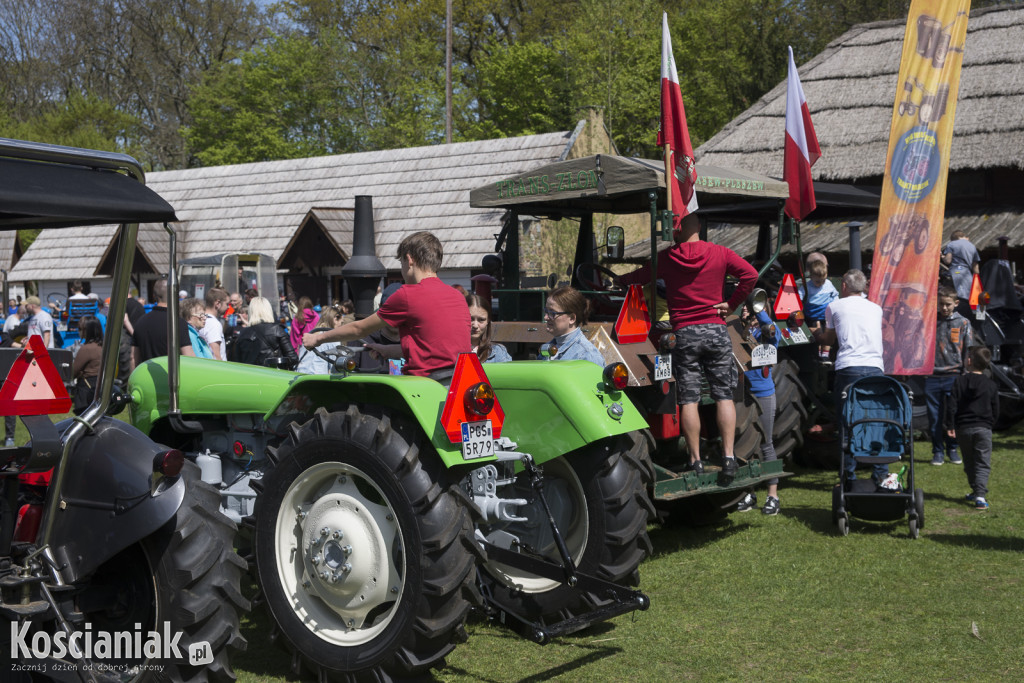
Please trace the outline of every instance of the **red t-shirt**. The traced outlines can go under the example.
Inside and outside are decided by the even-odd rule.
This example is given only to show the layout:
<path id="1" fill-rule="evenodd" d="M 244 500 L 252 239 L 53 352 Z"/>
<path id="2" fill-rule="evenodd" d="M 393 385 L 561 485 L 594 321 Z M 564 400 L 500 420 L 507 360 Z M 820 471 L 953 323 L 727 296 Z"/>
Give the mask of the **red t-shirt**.
<path id="1" fill-rule="evenodd" d="M 410 375 L 427 376 L 434 371 L 455 366 L 459 353 L 471 353 L 470 330 L 470 318 L 467 301 L 463 295 L 436 277 L 427 277 L 417 284 L 405 284 L 387 299 L 377 312 L 379 318 L 399 330 L 403 356 L 406 360 L 403 372 Z"/>
<path id="2" fill-rule="evenodd" d="M 666 285 L 667 304 L 673 329 L 691 325 L 713 323 L 724 324 L 724 320 L 712 306 L 723 301 L 723 287 L 727 274 L 739 278 L 739 284 L 728 302 L 731 310 L 737 308 L 750 293 L 757 281 L 757 271 L 729 248 L 704 241 L 681 242 L 660 253 L 658 259 L 658 277 L 664 280 Z M 650 264 L 640 270 L 621 276 L 620 281 L 625 284 L 644 284 L 650 280 Z"/>

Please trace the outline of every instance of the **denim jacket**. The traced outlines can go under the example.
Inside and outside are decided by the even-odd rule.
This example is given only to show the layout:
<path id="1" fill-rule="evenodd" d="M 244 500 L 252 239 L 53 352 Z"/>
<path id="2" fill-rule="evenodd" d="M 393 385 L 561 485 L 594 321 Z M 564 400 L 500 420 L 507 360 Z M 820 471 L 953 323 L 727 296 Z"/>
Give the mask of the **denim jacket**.
<path id="1" fill-rule="evenodd" d="M 541 354 L 537 359 L 542 360 L 587 360 L 603 368 L 605 364 L 603 357 L 593 344 L 584 336 L 582 329 L 578 328 L 564 335 L 560 336 L 541 346 Z M 552 357 L 549 350 L 553 346 L 556 350 L 556 355 Z"/>

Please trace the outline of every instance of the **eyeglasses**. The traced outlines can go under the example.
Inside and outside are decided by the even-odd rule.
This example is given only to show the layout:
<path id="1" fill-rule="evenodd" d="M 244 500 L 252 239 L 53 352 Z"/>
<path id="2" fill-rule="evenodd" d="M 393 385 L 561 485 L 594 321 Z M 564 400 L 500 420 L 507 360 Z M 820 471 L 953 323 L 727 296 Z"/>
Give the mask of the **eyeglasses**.
<path id="1" fill-rule="evenodd" d="M 549 309 L 545 309 L 544 312 L 545 317 L 552 318 L 556 318 L 559 316 L 569 314 L 565 311 L 556 311 Z"/>

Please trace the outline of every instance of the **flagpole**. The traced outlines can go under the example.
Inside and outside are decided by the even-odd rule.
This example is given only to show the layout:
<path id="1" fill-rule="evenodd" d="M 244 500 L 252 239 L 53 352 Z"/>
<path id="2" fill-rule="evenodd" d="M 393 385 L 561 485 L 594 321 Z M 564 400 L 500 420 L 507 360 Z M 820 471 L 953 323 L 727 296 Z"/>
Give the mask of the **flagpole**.
<path id="1" fill-rule="evenodd" d="M 674 171 L 672 163 L 672 155 L 670 145 L 666 143 L 664 146 L 664 156 L 665 174 L 666 188 L 667 208 L 670 213 L 673 211 L 671 186 L 670 183 L 675 181 Z"/>

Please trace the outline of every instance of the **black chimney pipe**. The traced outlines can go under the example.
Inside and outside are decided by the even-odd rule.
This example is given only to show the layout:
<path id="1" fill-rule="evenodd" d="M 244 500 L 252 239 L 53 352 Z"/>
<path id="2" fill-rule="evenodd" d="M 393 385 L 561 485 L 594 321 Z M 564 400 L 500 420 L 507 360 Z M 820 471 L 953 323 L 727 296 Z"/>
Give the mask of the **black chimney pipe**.
<path id="1" fill-rule="evenodd" d="M 373 315 L 374 309 L 373 302 L 377 288 L 386 273 L 384 266 L 376 256 L 372 201 L 372 197 L 367 195 L 355 196 L 355 205 L 352 256 L 342 269 L 342 275 L 346 280 L 355 308 L 355 318 L 360 319 Z"/>
<path id="2" fill-rule="evenodd" d="M 860 229 L 864 223 L 857 221 L 852 221 L 848 223 L 849 235 L 849 269 L 863 270 L 862 265 L 862 259 L 860 233 Z"/>

